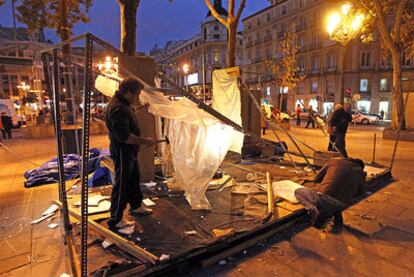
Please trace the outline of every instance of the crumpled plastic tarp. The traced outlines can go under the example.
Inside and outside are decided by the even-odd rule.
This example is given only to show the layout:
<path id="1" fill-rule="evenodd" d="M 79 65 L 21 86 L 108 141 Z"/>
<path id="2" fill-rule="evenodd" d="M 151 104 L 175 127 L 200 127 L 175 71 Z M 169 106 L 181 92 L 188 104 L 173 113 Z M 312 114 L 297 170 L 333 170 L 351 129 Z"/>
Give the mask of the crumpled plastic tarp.
<path id="1" fill-rule="evenodd" d="M 26 180 L 24 184 L 27 188 L 41 185 L 46 184 L 55 183 L 59 181 L 58 163 L 58 159 L 55 158 L 46 162 L 41 166 L 35 169 L 29 170 L 24 173 Z M 64 170 L 64 180 L 71 180 L 80 177 L 81 157 L 76 154 L 63 154 Z M 95 148 L 90 149 L 90 154 L 88 166 L 88 172 L 90 173 L 94 171 L 100 167 L 100 161 L 103 156 L 109 155 L 109 152 L 106 150 L 102 150 Z"/>
<path id="2" fill-rule="evenodd" d="M 241 100 L 240 93 L 237 76 L 229 74 L 227 69 L 222 69 L 218 70 L 213 70 L 213 89 L 212 108 L 213 108 L 225 116 L 241 126 L 242 125 L 241 110 Z M 243 145 L 243 134 L 235 130 L 233 132 L 232 141 L 230 146 L 230 150 L 241 154 L 241 149 Z"/>
<path id="3" fill-rule="evenodd" d="M 204 111 L 198 108 L 197 104 L 186 98 L 183 98 L 177 101 L 171 101 L 160 92 L 147 91 L 144 89 L 140 95 L 140 100 L 141 104 L 150 104 L 149 108 L 149 112 L 155 115 L 168 119 L 166 122 L 167 135 L 169 139 L 173 165 L 177 181 L 182 184 L 185 191 L 185 197 L 193 209 L 212 209 L 205 195 L 209 182 L 220 165 L 228 151 L 232 138 L 233 128 L 221 123 L 220 121 Z"/>

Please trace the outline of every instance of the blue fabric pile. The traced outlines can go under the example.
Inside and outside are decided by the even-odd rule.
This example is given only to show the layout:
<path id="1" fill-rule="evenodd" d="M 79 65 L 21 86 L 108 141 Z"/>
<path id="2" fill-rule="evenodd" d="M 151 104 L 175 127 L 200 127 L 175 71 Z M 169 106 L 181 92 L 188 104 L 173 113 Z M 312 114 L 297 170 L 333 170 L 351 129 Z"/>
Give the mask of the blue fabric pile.
<path id="1" fill-rule="evenodd" d="M 45 163 L 39 167 L 25 172 L 24 176 L 26 180 L 24 184 L 26 188 L 28 188 L 46 184 L 55 183 L 59 181 L 58 163 L 58 159 L 56 158 Z M 89 181 L 89 186 L 94 186 L 107 184 L 111 183 L 110 173 L 108 169 L 100 167 L 100 162 L 104 156 L 109 156 L 109 152 L 106 150 L 101 150 L 93 147 L 90 151 L 90 155 L 88 165 L 88 173 L 96 172 Z M 63 154 L 64 170 L 64 177 L 65 181 L 75 179 L 80 177 L 81 161 L 81 157 L 76 154 Z M 95 177 L 97 170 L 100 173 Z"/>

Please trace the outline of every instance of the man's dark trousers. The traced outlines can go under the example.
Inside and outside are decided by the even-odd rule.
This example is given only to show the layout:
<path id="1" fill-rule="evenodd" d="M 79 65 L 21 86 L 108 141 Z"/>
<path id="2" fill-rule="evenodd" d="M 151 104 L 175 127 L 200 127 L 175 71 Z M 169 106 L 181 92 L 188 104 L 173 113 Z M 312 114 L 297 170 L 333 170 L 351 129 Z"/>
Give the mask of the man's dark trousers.
<path id="1" fill-rule="evenodd" d="M 108 221 L 108 225 L 112 227 L 118 223 L 122 219 L 124 210 L 129 202 L 131 209 L 136 209 L 140 207 L 143 197 L 140 189 L 139 182 L 140 174 L 138 164 L 137 157 L 128 150 L 127 145 L 122 145 L 118 147 L 111 147 L 111 156 L 114 162 L 115 172 L 115 183 L 112 190 L 111 201 L 111 207 L 110 211 L 111 215 L 111 219 Z"/>
<path id="2" fill-rule="evenodd" d="M 345 132 L 337 131 L 335 133 L 335 144 L 338 149 L 346 159 L 348 156 L 346 149 L 346 143 L 345 138 L 346 134 Z"/>

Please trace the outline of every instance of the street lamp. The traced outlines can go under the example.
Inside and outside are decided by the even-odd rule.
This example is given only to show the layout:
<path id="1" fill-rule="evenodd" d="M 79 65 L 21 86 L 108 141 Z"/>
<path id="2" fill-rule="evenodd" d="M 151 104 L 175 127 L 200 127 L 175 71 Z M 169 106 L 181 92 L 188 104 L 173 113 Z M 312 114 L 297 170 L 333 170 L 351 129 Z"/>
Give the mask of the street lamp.
<path id="1" fill-rule="evenodd" d="M 347 3 L 342 5 L 340 11 L 335 11 L 329 14 L 327 18 L 327 22 L 326 29 L 329 35 L 330 39 L 339 42 L 342 46 L 342 55 L 340 56 L 341 60 L 340 64 L 341 68 L 340 83 L 340 103 L 343 104 L 344 102 L 344 89 L 345 77 L 344 73 L 345 67 L 345 60 L 346 48 L 350 41 L 360 36 L 361 36 L 363 24 L 365 19 L 365 15 L 355 10 L 351 4 Z"/>
<path id="2" fill-rule="evenodd" d="M 182 69 L 184 73 L 184 84 L 186 88 L 187 92 L 188 90 L 188 84 L 187 75 L 189 71 L 189 69 L 190 69 L 188 64 L 186 62 L 184 65 L 183 63 Z"/>

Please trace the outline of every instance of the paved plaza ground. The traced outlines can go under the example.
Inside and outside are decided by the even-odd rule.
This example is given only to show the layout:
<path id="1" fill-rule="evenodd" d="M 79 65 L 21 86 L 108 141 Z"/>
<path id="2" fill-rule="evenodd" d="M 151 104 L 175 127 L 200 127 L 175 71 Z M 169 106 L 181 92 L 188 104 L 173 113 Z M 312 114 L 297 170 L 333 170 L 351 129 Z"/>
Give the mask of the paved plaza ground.
<path id="1" fill-rule="evenodd" d="M 414 276 L 414 207 L 412 203 L 414 199 L 414 142 L 400 142 L 399 148 L 393 170 L 395 182 L 345 211 L 345 222 L 348 226 L 341 234 L 337 235 L 299 226 L 226 260 L 226 265 L 222 266 L 216 265 L 202 271 L 194 272 L 189 275 L 210 276 L 301 276 L 305 275 L 320 276 L 340 275 L 345 276 Z M 30 225 L 31 220 L 38 217 L 57 197 L 57 185 L 48 185 L 25 190 L 23 172 L 55 156 L 56 147 L 54 138 L 47 139 L 27 140 L 19 138 L 4 143 L 20 157 L 14 156 L 0 146 L 0 276 L 59 276 L 63 273 L 68 272 L 65 249 L 62 240 L 60 228 L 51 229 L 46 226 L 52 222 L 59 223 L 59 217 L 34 225 Z M 376 132 L 378 137 L 377 145 L 376 162 L 389 165 L 394 141 L 382 140 L 382 133 L 379 128 L 362 126 L 350 129 L 347 142 L 349 155 L 371 161 L 373 136 Z M 319 130 L 292 127 L 292 133 L 316 149 L 325 150 L 327 141 Z M 91 140 L 91 147 L 107 147 L 108 143 L 106 136 L 93 136 Z M 271 139 L 275 139 L 269 130 L 265 137 Z"/>

